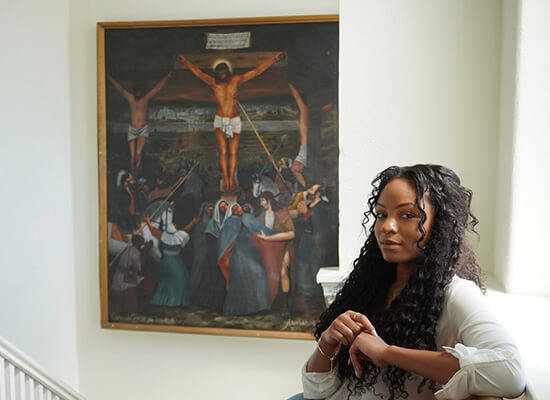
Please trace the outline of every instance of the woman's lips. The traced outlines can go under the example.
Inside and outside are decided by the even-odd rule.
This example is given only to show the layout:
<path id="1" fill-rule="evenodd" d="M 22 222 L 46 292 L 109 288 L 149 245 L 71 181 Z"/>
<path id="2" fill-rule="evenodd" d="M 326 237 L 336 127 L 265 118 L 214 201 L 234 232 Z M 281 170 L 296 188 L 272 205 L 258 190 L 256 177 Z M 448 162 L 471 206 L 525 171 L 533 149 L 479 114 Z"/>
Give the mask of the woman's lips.
<path id="1" fill-rule="evenodd" d="M 400 246 L 400 243 L 392 241 L 384 240 L 380 242 L 381 247 L 385 249 L 394 249 Z"/>

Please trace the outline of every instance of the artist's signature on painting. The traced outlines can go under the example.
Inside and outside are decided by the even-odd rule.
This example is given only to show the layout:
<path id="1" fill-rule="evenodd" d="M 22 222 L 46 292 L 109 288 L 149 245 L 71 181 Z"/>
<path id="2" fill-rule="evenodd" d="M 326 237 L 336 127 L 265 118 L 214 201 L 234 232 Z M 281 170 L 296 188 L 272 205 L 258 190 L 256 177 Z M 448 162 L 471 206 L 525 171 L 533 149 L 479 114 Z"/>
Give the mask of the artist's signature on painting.
<path id="1" fill-rule="evenodd" d="M 284 329 L 294 327 L 312 327 L 315 325 L 315 321 L 301 320 L 288 320 L 285 325 Z"/>

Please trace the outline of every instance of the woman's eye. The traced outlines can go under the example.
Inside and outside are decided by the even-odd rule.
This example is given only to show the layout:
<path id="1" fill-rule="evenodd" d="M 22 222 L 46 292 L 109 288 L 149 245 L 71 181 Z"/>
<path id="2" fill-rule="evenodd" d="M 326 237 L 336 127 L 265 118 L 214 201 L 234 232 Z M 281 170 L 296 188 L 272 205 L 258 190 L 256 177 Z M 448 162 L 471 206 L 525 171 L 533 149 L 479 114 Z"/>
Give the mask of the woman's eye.
<path id="1" fill-rule="evenodd" d="M 376 214 L 375 212 L 375 218 L 378 219 L 385 217 L 385 214 L 381 212 L 377 212 Z"/>
<path id="2" fill-rule="evenodd" d="M 403 213 L 403 218 L 408 219 L 416 218 L 416 215 L 415 215 L 411 213 L 405 213 L 404 215 Z"/>

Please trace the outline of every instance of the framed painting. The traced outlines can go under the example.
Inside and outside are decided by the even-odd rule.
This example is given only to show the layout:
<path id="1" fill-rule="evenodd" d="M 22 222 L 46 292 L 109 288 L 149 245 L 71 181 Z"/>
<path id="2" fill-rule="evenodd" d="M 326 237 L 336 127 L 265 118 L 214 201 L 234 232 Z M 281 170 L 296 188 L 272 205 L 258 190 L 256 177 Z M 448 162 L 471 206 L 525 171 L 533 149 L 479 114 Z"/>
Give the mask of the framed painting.
<path id="1" fill-rule="evenodd" d="M 247 19 L 98 23 L 98 131 L 99 155 L 101 319 L 103 328 L 309 339 L 325 304 L 321 287 L 315 280 L 320 266 L 338 266 L 338 19 L 337 15 Z"/>

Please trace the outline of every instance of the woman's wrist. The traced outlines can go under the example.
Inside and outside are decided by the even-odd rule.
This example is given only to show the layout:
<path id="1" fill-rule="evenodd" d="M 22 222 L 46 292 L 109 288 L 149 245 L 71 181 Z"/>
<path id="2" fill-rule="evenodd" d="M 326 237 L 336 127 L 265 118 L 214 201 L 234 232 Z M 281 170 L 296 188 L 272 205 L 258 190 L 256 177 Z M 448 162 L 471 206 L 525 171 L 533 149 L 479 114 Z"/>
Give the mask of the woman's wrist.
<path id="1" fill-rule="evenodd" d="M 318 341 L 318 345 L 322 346 L 323 351 L 327 352 L 327 354 L 332 354 L 337 351 L 338 346 L 339 347 L 340 343 L 337 341 L 332 341 L 326 338 L 328 332 L 324 331 L 321 335 Z"/>
<path id="2" fill-rule="evenodd" d="M 396 366 L 396 358 L 399 358 L 399 353 L 400 349 L 398 346 L 392 345 L 388 345 L 385 350 L 382 357 L 385 363 L 385 364 L 394 366 L 395 364 Z"/>

